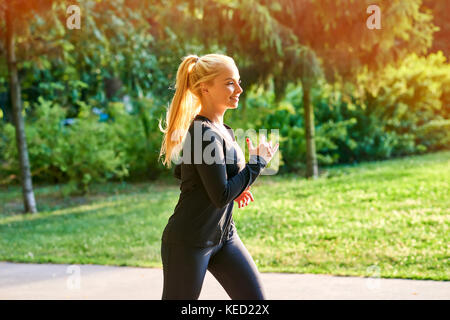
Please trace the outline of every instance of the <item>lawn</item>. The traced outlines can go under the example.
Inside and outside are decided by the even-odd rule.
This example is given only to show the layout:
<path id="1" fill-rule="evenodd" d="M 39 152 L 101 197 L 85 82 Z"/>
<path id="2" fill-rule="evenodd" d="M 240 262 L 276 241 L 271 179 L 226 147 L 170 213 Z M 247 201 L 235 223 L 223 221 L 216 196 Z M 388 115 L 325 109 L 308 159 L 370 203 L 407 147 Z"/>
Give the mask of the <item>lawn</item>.
<path id="1" fill-rule="evenodd" d="M 288 272 L 418 279 L 450 280 L 449 228 L 450 206 L 449 188 L 450 174 L 450 151 L 436 153 L 384 161 L 363 163 L 355 166 L 337 166 L 327 169 L 318 180 L 306 180 L 295 175 L 260 176 L 251 189 L 255 199 L 249 206 L 239 210 L 235 205 L 234 218 L 239 233 L 261 272 Z M 179 188 L 174 179 L 143 184 L 111 183 L 94 186 L 91 196 L 63 198 L 59 186 L 34 186 L 40 214 L 18 214 L 22 208 L 20 187 L 15 186 L 0 189 L 0 261 L 47 263 L 94 264 L 161 267 L 160 252 L 160 238 L 162 231 L 178 200 Z"/>

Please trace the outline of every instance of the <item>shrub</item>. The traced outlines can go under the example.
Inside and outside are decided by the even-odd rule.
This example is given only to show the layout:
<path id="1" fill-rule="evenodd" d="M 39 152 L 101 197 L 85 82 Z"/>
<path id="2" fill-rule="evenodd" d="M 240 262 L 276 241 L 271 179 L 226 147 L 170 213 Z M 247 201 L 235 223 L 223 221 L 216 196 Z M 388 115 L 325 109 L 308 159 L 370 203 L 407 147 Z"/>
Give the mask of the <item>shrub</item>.
<path id="1" fill-rule="evenodd" d="M 424 57 L 420 57 L 412 53 L 397 66 L 389 66 L 373 79 L 367 74 L 361 74 L 360 85 L 365 87 L 367 107 L 377 119 L 383 131 L 392 136 L 395 143 L 392 152 L 395 156 L 419 152 L 440 150 L 448 146 L 450 135 L 448 128 L 450 124 L 450 67 L 441 51 Z"/>
<path id="2" fill-rule="evenodd" d="M 124 153 L 129 172 L 129 179 L 134 180 L 155 179 L 165 170 L 162 164 L 158 160 L 161 143 L 162 139 L 162 135 L 158 128 L 158 118 L 163 109 L 157 107 L 152 98 L 142 98 L 134 100 L 130 112 L 126 111 L 124 104 L 119 102 L 109 103 L 108 110 L 112 120 L 110 124 L 112 128 L 119 140 L 119 147 Z"/>
<path id="3" fill-rule="evenodd" d="M 80 114 L 71 125 L 64 125 L 65 110 L 58 106 L 40 97 L 34 120 L 28 119 L 25 129 L 32 173 L 36 180 L 52 180 L 52 182 L 70 182 L 64 192 L 67 193 L 76 191 L 87 192 L 91 183 L 105 181 L 114 177 L 123 177 L 128 174 L 124 154 L 119 148 L 120 140 L 114 132 L 113 127 L 103 122 L 99 122 L 97 117 L 92 114 L 87 105 L 81 103 Z M 15 138 L 14 126 L 7 124 L 4 130 L 6 144 L 4 146 L 7 165 L 11 173 L 19 174 L 19 168 Z"/>
<path id="4" fill-rule="evenodd" d="M 248 108 L 248 113 L 252 115 L 253 124 L 256 123 L 256 131 L 260 128 L 269 129 L 279 129 L 280 139 L 280 145 L 279 150 L 282 159 L 281 164 L 286 165 L 279 171 L 297 171 L 306 168 L 306 142 L 303 115 L 302 88 L 291 85 L 288 88 L 286 96 L 278 103 L 274 99 L 273 91 L 265 91 L 254 89 L 249 93 L 247 98 Z M 350 148 L 355 148 L 356 142 L 348 138 L 349 137 L 348 130 L 354 126 L 355 122 L 353 118 L 348 119 L 335 117 L 325 120 L 315 121 L 315 135 L 317 159 L 319 165 L 329 165 L 338 162 L 340 158 L 339 149 L 339 143 L 347 143 Z M 313 95 L 315 114 L 317 113 L 319 108 L 325 107 L 328 108 L 328 105 L 318 105 L 320 98 L 323 93 L 319 86 L 313 90 Z"/>

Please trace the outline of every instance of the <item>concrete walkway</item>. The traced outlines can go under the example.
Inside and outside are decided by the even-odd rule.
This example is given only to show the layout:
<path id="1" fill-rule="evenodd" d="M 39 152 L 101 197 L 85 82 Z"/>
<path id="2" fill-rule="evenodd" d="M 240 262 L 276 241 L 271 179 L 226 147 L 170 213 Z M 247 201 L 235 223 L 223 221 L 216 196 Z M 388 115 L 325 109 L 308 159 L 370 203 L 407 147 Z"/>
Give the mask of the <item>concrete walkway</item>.
<path id="1" fill-rule="evenodd" d="M 9 299 L 13 300 L 32 299 L 56 299 L 60 300 L 69 299 L 125 299 L 141 299 L 160 300 L 162 291 L 163 275 L 161 269 L 88 265 L 36 264 L 24 264 L 4 262 L 0 262 L 0 300 Z M 286 300 L 347 299 L 363 300 L 368 299 L 384 300 L 389 299 L 399 300 L 424 299 L 450 299 L 450 282 L 419 280 L 387 279 L 351 277 L 340 277 L 324 275 L 262 273 L 262 278 L 268 299 Z M 229 297 L 212 275 L 207 272 L 200 299 L 221 300 L 228 300 Z"/>

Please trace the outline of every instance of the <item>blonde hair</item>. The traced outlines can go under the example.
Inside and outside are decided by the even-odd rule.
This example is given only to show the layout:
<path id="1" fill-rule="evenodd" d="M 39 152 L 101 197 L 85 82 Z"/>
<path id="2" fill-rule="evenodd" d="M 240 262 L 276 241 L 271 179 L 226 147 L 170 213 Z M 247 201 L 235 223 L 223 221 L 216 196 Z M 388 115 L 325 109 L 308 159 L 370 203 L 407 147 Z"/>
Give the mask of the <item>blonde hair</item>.
<path id="1" fill-rule="evenodd" d="M 185 57 L 179 66 L 176 77 L 175 92 L 174 96 L 166 113 L 165 128 L 161 128 L 161 120 L 159 123 L 159 128 L 164 134 L 159 159 L 164 156 L 163 164 L 170 168 L 172 159 L 178 157 L 186 134 L 192 121 L 200 111 L 201 107 L 200 96 L 201 98 L 201 91 L 200 84 L 205 82 L 210 83 L 217 77 L 226 65 L 235 65 L 234 60 L 230 57 L 220 54 L 208 54 L 201 57 L 194 55 L 189 55 Z"/>

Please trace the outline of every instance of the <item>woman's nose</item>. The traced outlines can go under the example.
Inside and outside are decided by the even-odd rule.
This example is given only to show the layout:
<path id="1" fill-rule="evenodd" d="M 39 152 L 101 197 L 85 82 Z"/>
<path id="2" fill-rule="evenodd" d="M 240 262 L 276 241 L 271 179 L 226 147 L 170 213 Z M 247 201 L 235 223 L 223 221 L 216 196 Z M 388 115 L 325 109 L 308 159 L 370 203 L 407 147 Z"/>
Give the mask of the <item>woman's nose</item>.
<path id="1" fill-rule="evenodd" d="M 243 91 L 242 86 L 241 88 L 240 84 L 237 84 L 237 91 L 238 93 L 242 93 Z"/>

